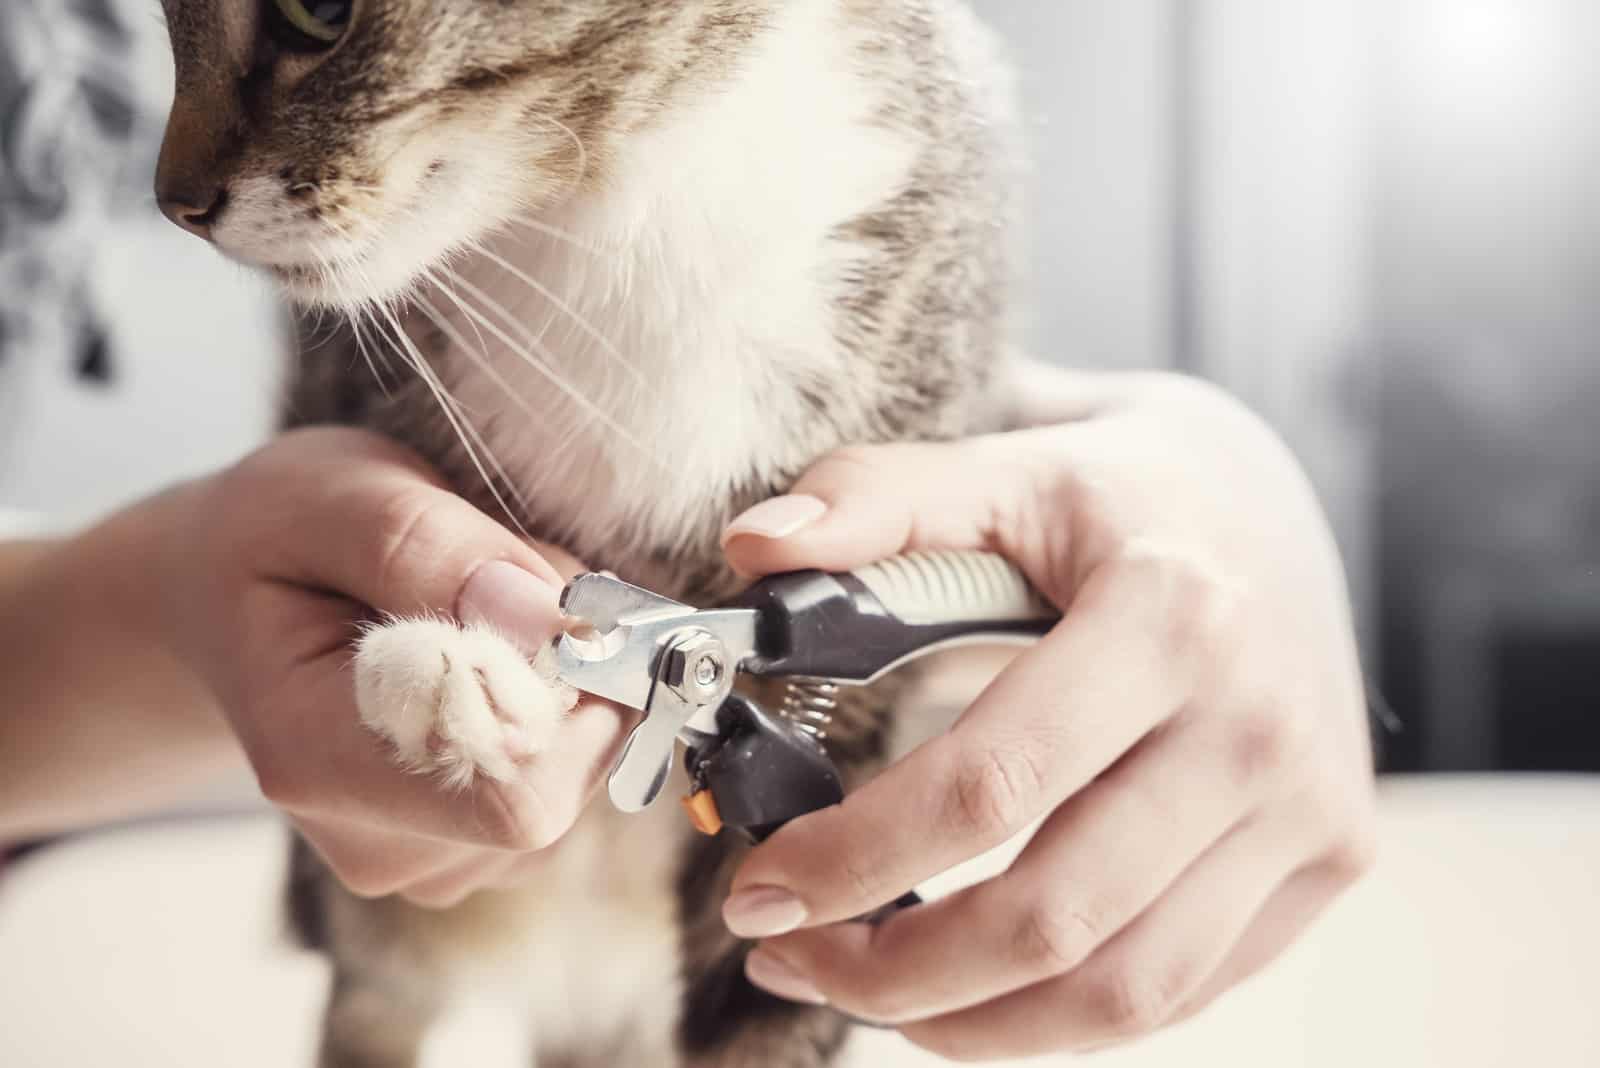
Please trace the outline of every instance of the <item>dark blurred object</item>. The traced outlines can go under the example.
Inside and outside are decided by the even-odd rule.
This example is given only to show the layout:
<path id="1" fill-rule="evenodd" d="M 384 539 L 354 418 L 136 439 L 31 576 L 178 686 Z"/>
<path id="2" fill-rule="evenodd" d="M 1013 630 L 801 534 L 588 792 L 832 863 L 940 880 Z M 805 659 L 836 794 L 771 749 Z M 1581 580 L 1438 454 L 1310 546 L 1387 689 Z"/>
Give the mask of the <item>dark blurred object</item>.
<path id="1" fill-rule="evenodd" d="M 1495 704 L 1512 712 L 1499 721 L 1500 763 L 1507 766 L 1544 771 L 1578 770 L 1600 772 L 1600 672 L 1593 666 L 1600 662 L 1600 613 L 1591 599 L 1585 607 L 1587 618 L 1581 625 L 1542 626 L 1537 622 L 1504 635 L 1496 652 L 1496 688 L 1491 691 Z"/>
<path id="2" fill-rule="evenodd" d="M 99 386 L 109 385 L 114 378 L 109 349 L 109 341 L 105 333 L 98 325 L 90 323 L 80 346 L 75 370 L 80 380 Z"/>

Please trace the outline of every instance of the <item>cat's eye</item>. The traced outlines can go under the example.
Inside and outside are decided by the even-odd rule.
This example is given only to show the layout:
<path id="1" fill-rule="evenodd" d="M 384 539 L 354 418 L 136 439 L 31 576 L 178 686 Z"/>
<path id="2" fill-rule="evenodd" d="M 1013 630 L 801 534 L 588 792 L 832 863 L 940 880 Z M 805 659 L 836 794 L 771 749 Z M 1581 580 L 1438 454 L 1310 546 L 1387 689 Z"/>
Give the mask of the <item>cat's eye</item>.
<path id="1" fill-rule="evenodd" d="M 348 29 L 354 0 L 270 0 L 270 7 L 276 17 L 269 16 L 281 44 L 301 50 L 317 50 L 329 48 L 339 40 Z"/>

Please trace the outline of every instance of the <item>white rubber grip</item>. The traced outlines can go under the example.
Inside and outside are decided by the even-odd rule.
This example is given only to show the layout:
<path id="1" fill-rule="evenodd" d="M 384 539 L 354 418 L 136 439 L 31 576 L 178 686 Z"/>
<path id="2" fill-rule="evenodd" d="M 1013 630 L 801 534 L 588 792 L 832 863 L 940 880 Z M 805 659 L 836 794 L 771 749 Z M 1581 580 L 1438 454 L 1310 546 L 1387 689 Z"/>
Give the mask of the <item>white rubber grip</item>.
<path id="1" fill-rule="evenodd" d="M 1060 613 L 1042 598 L 1019 569 L 999 555 L 979 551 L 911 552 L 852 572 L 889 611 L 903 622 L 911 625 L 975 622 L 1023 621 L 1056 618 Z"/>

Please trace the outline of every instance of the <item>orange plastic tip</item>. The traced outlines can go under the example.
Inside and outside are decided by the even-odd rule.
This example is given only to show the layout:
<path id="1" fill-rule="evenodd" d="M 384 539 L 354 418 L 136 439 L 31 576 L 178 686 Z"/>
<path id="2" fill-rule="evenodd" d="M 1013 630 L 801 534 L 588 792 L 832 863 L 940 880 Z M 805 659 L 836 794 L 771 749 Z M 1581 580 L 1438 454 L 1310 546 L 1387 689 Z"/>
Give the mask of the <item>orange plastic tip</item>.
<path id="1" fill-rule="evenodd" d="M 724 826 L 714 798 L 709 790 L 702 790 L 682 799 L 682 803 L 689 816 L 692 826 L 699 832 L 708 836 L 716 836 Z"/>

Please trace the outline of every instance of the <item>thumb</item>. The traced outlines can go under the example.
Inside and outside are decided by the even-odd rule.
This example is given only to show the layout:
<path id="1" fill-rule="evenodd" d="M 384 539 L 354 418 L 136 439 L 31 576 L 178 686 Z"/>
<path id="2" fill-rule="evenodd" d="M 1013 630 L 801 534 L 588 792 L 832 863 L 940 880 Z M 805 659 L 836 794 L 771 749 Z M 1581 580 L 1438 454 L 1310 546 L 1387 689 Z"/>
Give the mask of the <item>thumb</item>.
<path id="1" fill-rule="evenodd" d="M 1028 478 L 1027 466 L 1004 435 L 943 443 L 851 447 L 831 453 L 808 470 L 788 494 L 760 503 L 731 522 L 723 536 L 723 548 L 732 567 L 746 578 L 808 568 L 836 571 L 860 567 L 903 552 L 921 549 L 1005 549 L 1007 518 L 1015 514 Z"/>
<path id="2" fill-rule="evenodd" d="M 242 548 L 258 577 L 339 594 L 384 614 L 448 616 L 490 623 L 528 648 L 539 646 L 559 629 L 558 591 L 577 563 L 546 546 L 533 546 L 446 488 L 438 476 L 416 457 L 381 439 L 356 432 L 317 429 L 287 435 L 236 469 L 229 487 L 236 527 L 233 544 Z"/>

